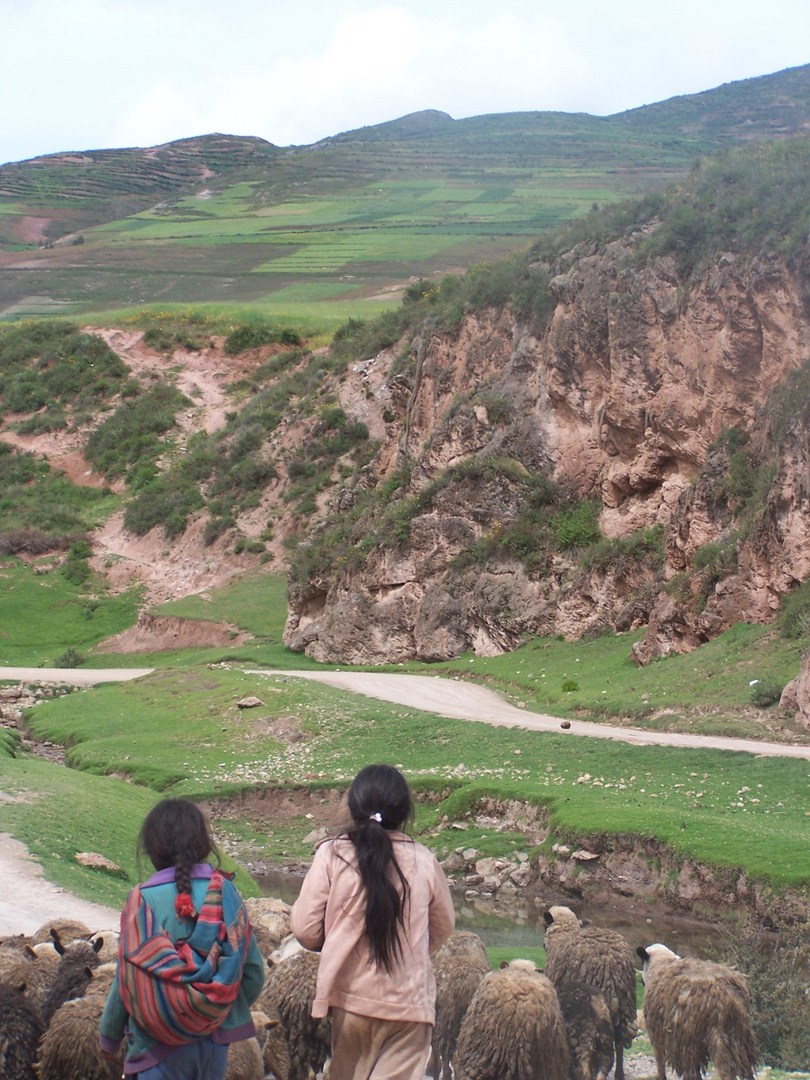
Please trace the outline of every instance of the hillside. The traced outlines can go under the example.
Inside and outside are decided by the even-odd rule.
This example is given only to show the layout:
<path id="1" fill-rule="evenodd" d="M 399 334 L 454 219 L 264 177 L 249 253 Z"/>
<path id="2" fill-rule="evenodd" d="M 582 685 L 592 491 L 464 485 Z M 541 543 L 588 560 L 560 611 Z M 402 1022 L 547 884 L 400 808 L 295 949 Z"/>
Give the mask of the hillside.
<path id="1" fill-rule="evenodd" d="M 255 138 L 212 135 L 152 148 L 60 154 L 0 167 L 0 315 L 103 310 L 142 303 L 252 303 L 277 312 L 300 312 L 315 304 L 321 318 L 334 323 L 359 312 L 348 305 L 391 303 L 411 277 L 441 276 L 525 246 L 538 232 L 622 196 L 655 189 L 687 171 L 695 159 L 722 146 L 764 137 L 784 137 L 803 130 L 810 118 L 810 67 L 802 67 L 607 117 L 543 112 L 493 115 L 456 120 L 434 110 L 336 136 L 310 146 L 278 148 Z"/>
<path id="2" fill-rule="evenodd" d="M 4 410 L 0 542 L 7 555 L 62 564 L 76 581 L 100 572 L 118 590 L 140 581 L 152 601 L 200 591 L 259 565 L 290 565 L 291 593 L 286 643 L 320 661 L 366 663 L 448 659 L 467 651 L 491 656 L 540 633 L 572 638 L 649 628 L 634 650 L 638 662 L 697 647 L 738 622 L 769 623 L 808 575 L 806 361 L 810 335 L 807 264 L 810 141 L 796 139 L 728 151 L 706 161 L 669 193 L 601 210 L 538 240 L 526 255 L 432 282 L 423 278 L 407 287 L 402 305 L 373 322 L 344 323 L 329 350 L 310 348 L 289 325 L 256 322 L 233 330 L 215 320 L 181 323 L 166 315 L 148 326 L 84 331 L 61 321 L 4 328 L 0 334 L 0 401 Z"/>

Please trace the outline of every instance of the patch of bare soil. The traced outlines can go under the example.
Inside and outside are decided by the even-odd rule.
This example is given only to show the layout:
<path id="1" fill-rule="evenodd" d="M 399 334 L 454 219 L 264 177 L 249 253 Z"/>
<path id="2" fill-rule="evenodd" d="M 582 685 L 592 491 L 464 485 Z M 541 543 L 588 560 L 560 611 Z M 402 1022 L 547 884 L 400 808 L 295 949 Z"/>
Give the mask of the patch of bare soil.
<path id="1" fill-rule="evenodd" d="M 43 243 L 45 239 L 45 230 L 50 223 L 52 219 L 41 217 L 27 216 L 17 220 L 16 225 L 12 224 L 12 231 L 16 233 L 21 242 L 37 244 Z"/>
<path id="2" fill-rule="evenodd" d="M 206 805 L 211 818 L 222 820 L 247 819 L 256 831 L 267 831 L 287 820 L 311 814 L 313 828 L 320 826 L 335 830 L 345 824 L 348 819 L 344 790 L 340 789 L 318 790 L 312 791 L 302 788 L 286 790 L 270 787 L 242 793 L 229 801 L 213 801 Z"/>
<path id="3" fill-rule="evenodd" d="M 252 637 L 244 633 L 229 625 L 207 621 L 154 616 L 145 611 L 140 611 L 136 626 L 104 640 L 94 648 L 93 652 L 140 653 L 166 651 L 188 648 L 237 646 Z"/>
<path id="4" fill-rule="evenodd" d="M 64 472 L 71 481 L 77 485 L 101 488 L 107 483 L 101 474 L 94 472 L 92 465 L 84 456 L 81 449 L 86 439 L 86 431 L 56 432 L 40 434 L 26 434 L 5 430 L 0 433 L 0 440 L 22 451 L 34 454 L 48 461 L 52 468 Z M 119 490 L 121 485 L 109 485 L 115 490 Z M 10 421 L 19 418 L 7 417 Z"/>

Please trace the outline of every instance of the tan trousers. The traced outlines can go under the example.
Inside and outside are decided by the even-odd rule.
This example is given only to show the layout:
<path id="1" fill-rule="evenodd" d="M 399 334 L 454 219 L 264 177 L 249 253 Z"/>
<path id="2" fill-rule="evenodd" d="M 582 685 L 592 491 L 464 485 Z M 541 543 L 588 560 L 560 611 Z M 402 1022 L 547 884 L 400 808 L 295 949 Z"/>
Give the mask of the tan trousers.
<path id="1" fill-rule="evenodd" d="M 329 1080 L 423 1080 L 431 1043 L 433 1029 L 431 1024 L 408 1021 L 398 1021 L 370 1018 L 333 1008 L 331 1012 L 332 1020 L 332 1058 L 329 1067 Z"/>

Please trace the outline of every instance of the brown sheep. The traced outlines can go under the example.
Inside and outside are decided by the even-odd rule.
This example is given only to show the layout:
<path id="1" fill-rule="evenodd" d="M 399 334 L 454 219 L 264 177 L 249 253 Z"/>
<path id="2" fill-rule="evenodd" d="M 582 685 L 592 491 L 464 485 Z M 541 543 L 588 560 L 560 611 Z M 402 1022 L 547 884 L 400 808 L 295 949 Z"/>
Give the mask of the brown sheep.
<path id="1" fill-rule="evenodd" d="M 35 1068 L 38 1044 L 46 1029 L 38 1010 L 19 988 L 0 982 L 0 1076 L 5 1080 L 38 1080 Z"/>
<path id="2" fill-rule="evenodd" d="M 746 978 L 743 974 L 725 965 L 693 958 L 682 958 L 660 943 L 636 950 L 642 960 L 645 985 L 644 1015 L 647 1031 L 656 1059 L 659 1080 L 665 1080 L 667 1064 L 686 1080 L 700 1080 L 711 1060 L 721 1080 L 753 1080 L 758 1054 L 750 1017 L 750 1000 Z"/>
<path id="3" fill-rule="evenodd" d="M 290 906 L 279 899 L 268 897 L 246 898 L 245 903 L 253 932 L 262 955 L 266 959 L 274 949 L 278 948 L 282 941 L 290 932 Z"/>
<path id="4" fill-rule="evenodd" d="M 26 945 L 23 949 L 15 948 L 3 952 L 0 962 L 0 980 L 13 986 L 22 988 L 25 994 L 41 1014 L 44 1008 L 48 995 L 59 970 L 60 956 L 52 946 L 37 945 L 33 947 Z"/>
<path id="5" fill-rule="evenodd" d="M 91 931 L 85 924 L 71 919 L 53 919 L 43 924 L 34 935 L 34 943 L 41 943 L 59 939 L 64 946 L 77 939 L 89 939 Z"/>
<path id="6" fill-rule="evenodd" d="M 613 1028 L 609 1009 L 603 995 L 597 988 L 581 982 L 567 982 L 557 987 L 558 998 L 566 1028 L 570 1056 L 569 1075 L 570 1080 L 605 1080 L 613 1067 L 614 1061 Z"/>
<path id="7" fill-rule="evenodd" d="M 116 968 L 111 962 L 96 969 L 84 997 L 68 1001 L 56 1011 L 41 1043 L 39 1063 L 39 1080 L 115 1080 L 123 1074 L 123 1044 L 117 1060 L 109 1064 L 102 1055 L 99 1044 L 99 1027 L 101 1016 Z"/>
<path id="8" fill-rule="evenodd" d="M 468 931 L 457 931 L 434 954 L 432 962 L 436 985 L 436 1016 L 432 1039 L 431 1073 L 435 1080 L 450 1076 L 450 1068 L 462 1020 L 483 977 L 491 968 L 485 947 L 478 936 Z"/>
<path id="9" fill-rule="evenodd" d="M 615 1052 L 615 1080 L 624 1080 L 623 1051 L 631 1046 L 637 1033 L 636 970 L 632 949 L 624 937 L 615 931 L 583 924 L 569 908 L 556 906 L 545 913 L 546 931 L 545 938 L 546 960 L 545 973 L 556 987 L 570 981 L 580 981 L 596 987 L 603 995 L 610 1011 Z"/>
<path id="10" fill-rule="evenodd" d="M 290 1055 L 290 1080 L 308 1080 L 310 1070 L 316 1074 L 322 1071 L 331 1050 L 331 1026 L 328 1018 L 312 1019 L 311 1011 L 314 998 L 319 959 L 319 954 L 303 949 L 269 968 L 264 987 L 255 1005 L 272 1017 L 275 1008 L 280 1016 Z"/>
<path id="11" fill-rule="evenodd" d="M 461 1025 L 453 1061 L 456 1080 L 566 1080 L 569 1062 L 565 1030 L 555 991 L 550 981 L 528 961 L 513 961 L 507 968 L 487 974 L 482 980 Z"/>

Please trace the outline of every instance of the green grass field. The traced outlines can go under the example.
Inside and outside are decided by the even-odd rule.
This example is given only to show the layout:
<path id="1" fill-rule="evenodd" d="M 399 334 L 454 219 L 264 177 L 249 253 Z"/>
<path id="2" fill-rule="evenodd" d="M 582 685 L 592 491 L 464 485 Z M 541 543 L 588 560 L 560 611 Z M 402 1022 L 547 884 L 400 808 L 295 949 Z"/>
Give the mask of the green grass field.
<path id="1" fill-rule="evenodd" d="M 81 798 L 64 796 L 63 789 L 120 792 L 116 797 L 150 800 L 157 791 L 219 801 L 264 786 L 340 788 L 369 760 L 386 760 L 403 767 L 416 787 L 443 792 L 441 803 L 420 803 L 417 826 L 434 848 L 447 854 L 449 835 L 439 829 L 440 816 L 459 817 L 485 793 L 529 800 L 548 807 L 553 837 L 586 841 L 592 835 L 653 837 L 683 857 L 746 871 L 778 888 L 810 883 L 810 853 L 806 841 L 810 796 L 810 767 L 807 762 L 717 751 L 633 746 L 445 719 L 285 676 L 248 675 L 242 666 L 315 666 L 279 643 L 286 608 L 281 577 L 259 574 L 213 594 L 209 601 L 194 596 L 155 610 L 189 618 L 226 619 L 260 635 L 250 654 L 220 650 L 130 657 L 104 656 L 104 664 L 160 665 L 153 675 L 130 683 L 103 686 L 40 703 L 26 721 L 35 736 L 67 745 L 69 770 L 23 756 L 0 758 L 0 790 L 52 807 L 63 823 L 62 842 L 37 843 L 36 854 L 61 881 L 74 835 L 84 835 L 86 807 Z M 627 661 L 629 638 L 602 638 L 588 644 L 535 640 L 516 652 L 491 659 L 463 657 L 454 664 L 422 670 L 481 678 L 510 696 L 529 700 L 537 682 L 555 681 L 575 671 L 588 688 L 589 699 L 599 705 L 603 680 L 634 704 L 644 693 L 688 714 L 705 694 L 711 698 L 716 723 L 736 731 L 752 668 L 797 663 L 795 646 L 781 646 L 760 628 L 741 626 L 692 654 L 638 669 Z M 309 847 L 301 842 L 312 826 L 302 810 L 263 834 L 236 812 L 217 824 L 237 849 L 272 861 L 306 857 Z M 526 840 L 519 835 L 491 833 L 470 824 L 463 841 L 486 854 L 498 854 Z M 38 840 L 36 820 L 22 803 L 16 805 L 9 828 L 24 841 Z M 97 848 L 121 865 L 122 851 L 134 839 L 139 811 L 129 820 L 129 834 Z M 52 654 L 69 639 L 48 642 L 45 613 L 33 621 L 37 650 Z M 92 895 L 97 876 L 71 867 L 71 886 Z M 253 693 L 265 703 L 252 711 L 237 709 L 237 700 Z M 572 709 L 567 700 L 547 706 L 563 716 Z"/>

